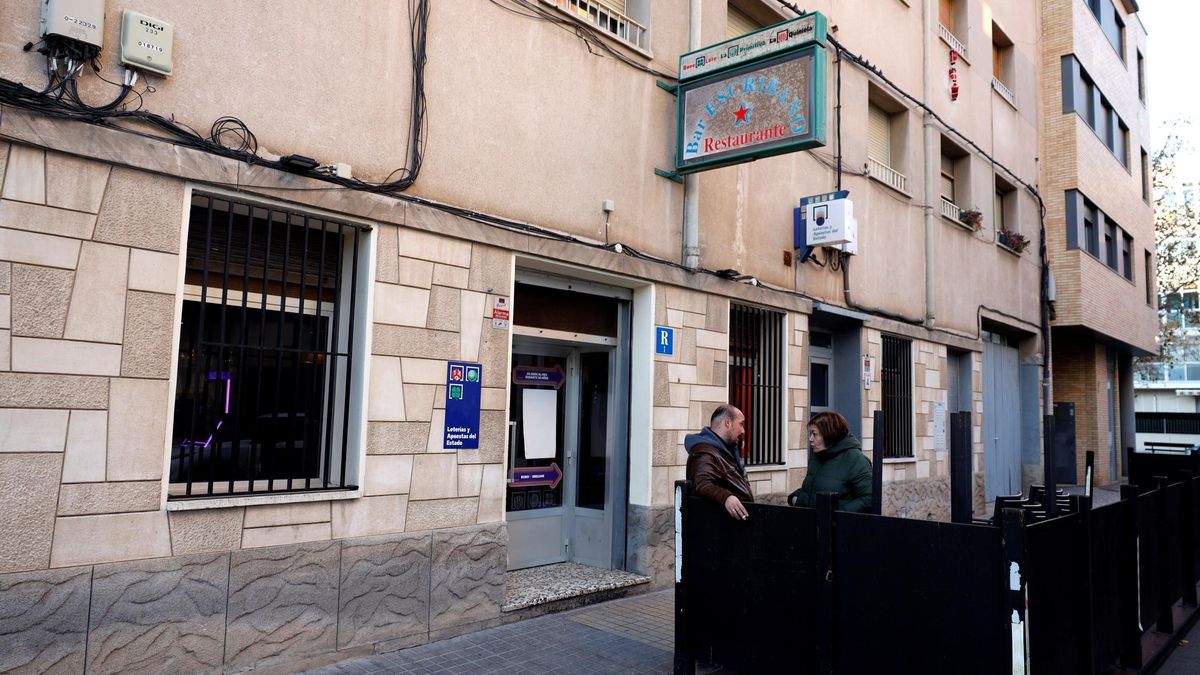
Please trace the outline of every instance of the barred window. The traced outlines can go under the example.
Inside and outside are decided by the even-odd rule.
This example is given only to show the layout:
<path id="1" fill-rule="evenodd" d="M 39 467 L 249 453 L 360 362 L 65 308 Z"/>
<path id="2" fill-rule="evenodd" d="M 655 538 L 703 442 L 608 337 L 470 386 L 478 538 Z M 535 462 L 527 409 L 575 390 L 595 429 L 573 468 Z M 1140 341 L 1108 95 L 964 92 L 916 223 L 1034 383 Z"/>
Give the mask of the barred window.
<path id="1" fill-rule="evenodd" d="M 182 498 L 354 488 L 357 457 L 348 454 L 361 431 L 351 418 L 351 408 L 362 387 L 361 365 L 355 352 L 362 335 L 362 302 L 356 291 L 366 284 L 367 227 L 212 196 L 198 195 L 192 199 L 189 221 L 170 469 L 170 498 Z"/>
<path id="2" fill-rule="evenodd" d="M 747 465 L 783 464 L 785 460 L 782 435 L 783 425 L 782 415 L 783 403 L 782 373 L 783 367 L 783 314 L 759 308 L 731 304 L 729 334 L 729 375 L 728 382 L 731 404 L 739 408 L 745 415 L 745 435 L 741 451 Z"/>
<path id="3" fill-rule="evenodd" d="M 883 354 L 881 376 L 883 394 L 882 409 L 884 414 L 885 434 L 883 440 L 883 457 L 888 458 L 913 457 L 911 346 L 911 340 L 889 335 L 882 335 Z"/>

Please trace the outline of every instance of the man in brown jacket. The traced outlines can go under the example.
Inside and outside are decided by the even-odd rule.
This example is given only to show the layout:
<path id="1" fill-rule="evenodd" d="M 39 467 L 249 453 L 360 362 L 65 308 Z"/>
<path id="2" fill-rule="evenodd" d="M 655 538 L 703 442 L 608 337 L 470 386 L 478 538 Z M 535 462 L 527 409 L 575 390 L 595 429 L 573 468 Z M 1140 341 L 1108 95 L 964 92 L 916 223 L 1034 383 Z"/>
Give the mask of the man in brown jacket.
<path id="1" fill-rule="evenodd" d="M 693 483 L 696 494 L 708 501 L 723 507 L 736 520 L 748 520 L 748 513 L 742 502 L 753 502 L 752 492 L 737 448 L 743 438 L 745 417 L 741 411 L 729 404 L 722 404 L 716 408 L 710 419 L 710 425 L 698 433 L 686 435 L 684 443 L 689 456 L 687 464 L 687 478 Z"/>

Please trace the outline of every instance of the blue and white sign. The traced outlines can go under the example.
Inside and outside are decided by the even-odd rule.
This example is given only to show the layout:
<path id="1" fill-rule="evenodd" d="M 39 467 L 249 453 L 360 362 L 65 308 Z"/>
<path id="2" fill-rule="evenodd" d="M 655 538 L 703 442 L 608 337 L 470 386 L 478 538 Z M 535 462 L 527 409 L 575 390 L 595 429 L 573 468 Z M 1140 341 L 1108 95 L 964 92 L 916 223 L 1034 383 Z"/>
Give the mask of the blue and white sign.
<path id="1" fill-rule="evenodd" d="M 445 423 L 443 449 L 477 449 L 479 445 L 480 411 L 481 407 L 481 367 L 480 363 L 458 362 L 448 362 L 447 369 Z"/>
<path id="2" fill-rule="evenodd" d="M 667 327 L 656 327 L 656 346 L 655 350 L 656 354 L 673 355 L 673 341 L 674 329 Z"/>

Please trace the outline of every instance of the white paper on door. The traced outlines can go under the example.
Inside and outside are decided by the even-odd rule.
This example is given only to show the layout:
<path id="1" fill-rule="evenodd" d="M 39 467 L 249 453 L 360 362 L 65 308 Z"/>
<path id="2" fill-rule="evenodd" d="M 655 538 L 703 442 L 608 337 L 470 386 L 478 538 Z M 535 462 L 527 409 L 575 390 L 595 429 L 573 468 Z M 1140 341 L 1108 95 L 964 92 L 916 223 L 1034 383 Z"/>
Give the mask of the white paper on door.
<path id="1" fill-rule="evenodd" d="M 557 391 L 552 389 L 524 389 L 522 393 L 522 418 L 525 459 L 539 459 L 554 458 L 556 454 L 557 428 Z"/>

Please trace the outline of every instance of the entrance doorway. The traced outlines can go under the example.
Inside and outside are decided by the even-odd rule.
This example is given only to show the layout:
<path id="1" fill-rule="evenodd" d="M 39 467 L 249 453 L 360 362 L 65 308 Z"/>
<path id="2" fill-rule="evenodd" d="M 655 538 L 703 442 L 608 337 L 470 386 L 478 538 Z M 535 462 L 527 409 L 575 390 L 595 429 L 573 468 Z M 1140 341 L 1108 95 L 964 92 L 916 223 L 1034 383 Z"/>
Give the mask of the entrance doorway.
<path id="1" fill-rule="evenodd" d="M 569 561 L 606 569 L 624 566 L 628 449 L 628 301 L 592 296 L 565 303 L 583 292 L 532 287 L 518 282 L 514 300 L 514 333 L 510 375 L 508 481 L 506 492 L 509 570 Z M 571 323 L 571 315 L 586 309 L 591 330 L 612 335 L 577 332 L 565 327 L 527 324 Z M 611 315 L 612 321 L 596 321 L 597 312 Z"/>

